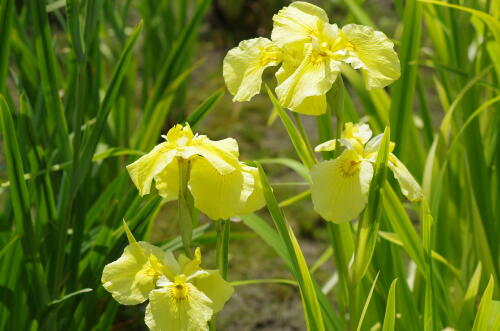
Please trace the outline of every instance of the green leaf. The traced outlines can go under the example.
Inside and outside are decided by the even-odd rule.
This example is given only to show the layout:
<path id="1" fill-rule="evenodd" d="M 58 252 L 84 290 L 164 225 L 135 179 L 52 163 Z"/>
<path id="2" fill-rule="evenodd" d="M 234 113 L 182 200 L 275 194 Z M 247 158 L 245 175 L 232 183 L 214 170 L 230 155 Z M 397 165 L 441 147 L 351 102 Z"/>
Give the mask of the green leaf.
<path id="1" fill-rule="evenodd" d="M 44 307 L 47 303 L 49 299 L 45 274 L 40 258 L 38 243 L 33 226 L 31 215 L 31 205 L 28 190 L 24 176 L 23 164 L 15 129 L 12 119 L 10 108 L 2 95 L 0 95 L 0 125 L 3 138 L 3 143 L 9 179 L 11 183 L 10 189 L 11 197 L 11 204 L 14 210 L 14 216 L 16 223 L 16 231 L 21 238 L 21 243 L 23 248 L 23 252 L 28 261 L 27 265 L 32 264 L 31 271 L 38 294 L 34 301 L 38 309 Z"/>
<path id="2" fill-rule="evenodd" d="M 369 267 L 375 249 L 382 212 L 382 204 L 383 196 L 380 192 L 386 179 L 387 165 L 389 152 L 390 138 L 390 129 L 387 125 L 384 133 L 378 152 L 376 161 L 374 165 L 375 169 L 373 178 L 370 184 L 368 203 L 361 220 L 358 230 L 357 244 L 355 252 L 354 263 L 352 269 L 352 279 L 356 284 L 362 279 Z"/>
<path id="3" fill-rule="evenodd" d="M 410 219 L 404 209 L 396 194 L 388 182 L 386 182 L 381 193 L 383 197 L 382 199 L 384 208 L 384 211 L 388 221 L 390 222 L 391 226 L 398 235 L 402 242 L 404 248 L 411 258 L 416 264 L 421 272 L 424 273 L 425 268 L 424 255 L 422 244 Z"/>
<path id="4" fill-rule="evenodd" d="M 365 302 L 357 327 L 357 331 L 360 331 L 364 320 L 365 315 L 371 300 L 373 292 L 379 276 L 380 272 L 378 272 L 375 278 L 372 283 L 370 290 Z"/>
<path id="5" fill-rule="evenodd" d="M 9 66 L 10 46 L 11 39 L 10 36 L 10 32 L 13 13 L 12 11 L 15 6 L 13 1 L 9 0 L 0 0 L 0 40 L 2 40 L 2 46 L 0 50 L 0 93 L 5 93 L 4 90 L 6 86 L 7 80 L 7 75 Z"/>
<path id="6" fill-rule="evenodd" d="M 292 271 L 299 284 L 300 289 L 309 330 L 316 330 L 320 331 L 325 330 L 321 309 L 316 295 L 315 286 L 311 278 L 308 267 L 297 241 L 281 210 L 269 184 L 265 173 L 261 165 L 257 162 L 263 188 L 264 195 L 268 209 L 272 217 L 277 230 L 285 246 L 291 261 Z"/>
<path id="7" fill-rule="evenodd" d="M 89 288 L 85 288 L 68 294 L 59 299 L 53 300 L 49 303 L 49 306 L 52 306 L 60 303 L 66 300 L 75 296 L 93 291 L 93 289 Z"/>
<path id="8" fill-rule="evenodd" d="M 224 94 L 225 89 L 219 89 L 210 96 L 187 117 L 186 122 L 190 124 L 191 128 L 194 129 L 200 124 L 203 119 L 218 103 Z"/>
<path id="9" fill-rule="evenodd" d="M 389 294 L 388 294 L 386 307 L 384 319 L 382 331 L 394 331 L 395 329 L 396 301 L 396 295 L 395 297 L 396 292 L 397 278 L 392 281 L 389 291 Z"/>
<path id="10" fill-rule="evenodd" d="M 436 302 L 436 295 L 434 287 L 434 282 L 433 265 L 431 256 L 432 248 L 432 229 L 433 219 L 425 198 L 422 202 L 422 212 L 421 210 L 423 229 L 423 243 L 425 263 L 426 284 L 425 295 L 424 318 L 424 326 L 425 330 L 438 330 L 439 320 L 439 316 L 437 315 Z"/>
<path id="11" fill-rule="evenodd" d="M 481 299 L 476 317 L 473 326 L 472 331 L 481 331 L 488 330 L 489 314 L 494 288 L 494 283 L 493 276 L 490 276 L 490 279 Z"/>
<path id="12" fill-rule="evenodd" d="M 279 164 L 287 167 L 293 170 L 294 171 L 307 181 L 311 182 L 310 175 L 308 168 L 301 163 L 295 160 L 287 158 L 270 158 L 268 159 L 258 159 L 254 161 L 256 161 L 263 164 Z"/>
<path id="13" fill-rule="evenodd" d="M 497 18 L 482 11 L 470 8 L 463 6 L 452 4 L 444 2 L 431 0 L 417 0 L 420 2 L 441 6 L 457 9 L 471 14 L 476 16 L 482 20 L 487 25 L 494 36 L 497 42 L 500 43 L 500 23 Z"/>
<path id="14" fill-rule="evenodd" d="M 132 56 L 132 50 L 139 36 L 143 26 L 142 21 L 135 29 L 131 35 L 125 47 L 115 68 L 111 79 L 106 90 L 103 100 L 97 114 L 96 122 L 89 135 L 87 140 L 83 142 L 82 153 L 80 159 L 79 177 L 83 180 L 90 167 L 91 161 L 101 135 L 104 130 L 108 116 L 114 104 L 126 73 Z"/>
<path id="15" fill-rule="evenodd" d="M 48 131 L 54 131 L 53 127 L 55 122 L 55 133 L 64 162 L 71 159 L 71 149 L 68 132 L 67 123 L 60 98 L 58 94 L 62 84 L 59 79 L 59 73 L 58 63 L 54 51 L 50 27 L 48 20 L 44 1 L 32 0 L 29 3 L 31 8 L 32 18 L 34 24 L 34 28 L 36 51 L 36 57 L 38 61 L 38 68 L 40 71 L 41 85 L 46 107 L 46 116 L 51 120 L 45 122 L 49 124 Z"/>
<path id="16" fill-rule="evenodd" d="M 461 305 L 459 316 L 460 316 L 458 324 L 461 327 L 465 329 L 470 329 L 473 321 L 473 312 L 475 309 L 477 293 L 478 293 L 481 279 L 482 270 L 482 266 L 481 262 L 479 262 L 471 278 L 463 299 Z"/>
<path id="17" fill-rule="evenodd" d="M 266 84 L 266 87 L 269 97 L 283 124 L 288 134 L 296 152 L 304 165 L 308 168 L 311 168 L 316 162 L 314 156 L 308 146 L 308 145 L 295 125 L 281 105 L 279 103 L 274 94 Z"/>
<path id="18" fill-rule="evenodd" d="M 153 111 L 163 97 L 168 85 L 173 81 L 175 77 L 179 75 L 182 70 L 182 62 L 189 50 L 190 45 L 196 36 L 197 31 L 204 14 L 212 0 L 203 0 L 198 3 L 195 11 L 189 23 L 183 27 L 181 32 L 176 41 L 172 50 L 168 52 L 168 57 L 160 70 L 160 73 L 151 95 L 148 99 L 147 103 L 145 107 L 144 115 L 148 120 Z"/>
<path id="19" fill-rule="evenodd" d="M 399 52 L 401 67 L 401 77 L 391 87 L 390 123 L 393 129 L 393 139 L 398 145 L 396 153 L 405 164 L 409 165 L 412 173 L 420 176 L 424 155 L 421 144 L 417 143 L 409 145 L 411 142 L 419 140 L 413 121 L 413 106 L 418 70 L 417 62 L 419 62 L 422 26 L 422 5 L 415 0 L 410 0 L 405 3 L 403 21 L 404 27 Z"/>

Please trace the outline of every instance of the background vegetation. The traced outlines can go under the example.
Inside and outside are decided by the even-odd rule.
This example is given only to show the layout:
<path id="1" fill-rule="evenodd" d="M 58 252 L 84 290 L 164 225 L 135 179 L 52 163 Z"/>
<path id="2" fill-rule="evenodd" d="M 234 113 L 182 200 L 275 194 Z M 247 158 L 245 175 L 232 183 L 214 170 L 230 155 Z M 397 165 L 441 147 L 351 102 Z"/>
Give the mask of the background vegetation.
<path id="1" fill-rule="evenodd" d="M 304 330 L 312 315 L 325 330 L 359 329 L 438 330 L 451 326 L 458 330 L 500 330 L 500 177 L 498 173 L 500 142 L 499 84 L 500 76 L 500 4 L 498 0 L 422 1 L 327 0 L 314 2 L 329 12 L 331 22 L 341 25 L 352 22 L 375 27 L 394 39 L 402 67 L 402 77 L 387 89 L 367 92 L 359 75 L 349 69 L 343 72 L 345 88 L 342 101 L 344 120 L 366 119 L 377 134 L 390 122 L 391 140 L 397 143 L 395 151 L 423 186 L 427 203 L 402 205 L 398 189 L 392 190 L 393 178 L 381 184 L 381 216 L 367 239 L 375 249 L 358 250 L 358 222 L 341 226 L 326 223 L 315 214 L 308 196 L 307 167 L 301 164 L 282 122 L 287 123 L 290 114 L 274 108 L 265 92 L 249 103 L 235 104 L 225 92 L 221 73 L 223 55 L 241 40 L 270 34 L 273 16 L 287 1 L 215 0 L 168 0 L 116 1 L 90 0 L 22 1 L 0 0 L 0 116 L 2 147 L 0 163 L 0 330 L 60 329 L 83 330 L 143 330 L 143 307 L 120 307 L 100 285 L 101 269 L 120 254 L 127 241 L 119 225 L 125 218 L 136 236 L 173 250 L 181 246 L 175 219 L 176 203 L 164 203 L 155 195 L 139 198 L 124 166 L 153 146 L 172 124 L 188 120 L 198 131 L 213 138 L 237 137 L 244 160 L 260 160 L 283 210 L 282 214 L 272 194 L 267 190 L 268 210 L 244 217 L 232 226 L 228 279 L 237 283 L 235 295 L 217 320 L 220 330 Z M 202 246 L 206 266 L 214 266 L 215 231 L 211 223 L 200 216 L 195 243 Z M 349 288 L 349 260 L 355 250 L 358 266 L 364 255 L 367 274 Z M 322 142 L 315 117 L 299 116 L 312 144 Z M 298 239 L 283 231 L 289 223 Z M 300 282 L 304 307 L 295 281 Z"/>

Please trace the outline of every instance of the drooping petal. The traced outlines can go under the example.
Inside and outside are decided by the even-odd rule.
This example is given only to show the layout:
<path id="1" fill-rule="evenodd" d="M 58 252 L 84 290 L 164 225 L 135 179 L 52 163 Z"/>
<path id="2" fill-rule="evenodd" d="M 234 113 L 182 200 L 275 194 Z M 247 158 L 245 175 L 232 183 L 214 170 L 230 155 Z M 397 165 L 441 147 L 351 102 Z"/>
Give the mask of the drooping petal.
<path id="1" fill-rule="evenodd" d="M 262 186 L 258 169 L 254 167 L 251 167 L 246 165 L 242 165 L 242 170 L 244 174 L 244 178 L 248 184 L 243 186 L 246 190 L 246 192 L 242 194 L 242 200 L 246 194 L 248 196 L 242 204 L 238 213 L 240 215 L 248 214 L 260 209 L 266 204 L 265 200 Z M 253 178 L 250 180 L 248 176 L 249 175 Z"/>
<path id="2" fill-rule="evenodd" d="M 187 293 L 185 298 L 180 298 L 176 297 L 174 285 L 167 286 L 151 291 L 149 298 L 149 303 L 146 308 L 145 321 L 151 331 L 208 331 L 208 322 L 213 315 L 212 300 L 190 283 L 185 283 L 184 286 Z"/>
<path id="3" fill-rule="evenodd" d="M 298 51 L 298 50 L 289 47 L 286 51 L 286 55 L 279 70 L 276 72 L 276 76 L 278 84 L 279 85 L 292 75 L 300 65 L 303 60 L 303 50 Z M 295 107 L 294 110 L 295 112 L 307 115 L 320 115 L 326 112 L 327 103 L 326 102 L 326 95 L 323 94 L 318 96 L 312 96 L 304 98 L 301 104 Z"/>
<path id="4" fill-rule="evenodd" d="M 212 307 L 215 314 L 220 311 L 228 300 L 230 299 L 235 289 L 226 281 L 222 278 L 218 270 L 207 270 L 209 275 L 205 277 L 201 277 L 196 280 L 196 287 L 206 295 L 212 300 Z"/>
<path id="5" fill-rule="evenodd" d="M 176 155 L 176 151 L 170 147 L 169 143 L 165 142 L 154 147 L 152 151 L 137 160 L 126 167 L 133 182 L 139 191 L 139 194 L 142 196 L 149 193 L 153 178 L 161 172 L 172 162 Z"/>
<path id="6" fill-rule="evenodd" d="M 324 219 L 337 223 L 342 223 L 353 219 L 358 216 L 363 209 L 367 201 L 367 197 L 370 183 L 373 176 L 373 168 L 371 164 L 365 161 L 353 150 L 345 150 L 339 157 L 333 160 L 321 162 L 312 167 L 311 174 L 312 183 L 311 191 L 314 208 Z"/>
<path id="7" fill-rule="evenodd" d="M 323 114 L 326 112 L 327 103 L 325 94 L 320 95 L 316 95 L 304 98 L 301 104 L 292 109 L 294 111 L 301 114 L 315 116 Z"/>
<path id="8" fill-rule="evenodd" d="M 217 140 L 217 141 L 206 139 L 208 140 L 203 143 L 212 146 L 216 149 L 236 159 L 239 158 L 239 149 L 237 141 L 233 138 L 225 138 L 227 139 Z"/>
<path id="9" fill-rule="evenodd" d="M 157 175 L 154 178 L 156 185 L 156 189 L 158 190 L 158 194 L 164 198 L 168 201 L 177 200 L 179 191 L 179 171 L 178 164 L 177 160 L 173 160 Z"/>
<path id="10" fill-rule="evenodd" d="M 302 110 L 303 112 L 304 107 L 299 108 L 303 102 L 307 102 L 306 98 L 325 95 L 329 91 L 338 75 L 340 69 L 339 65 L 340 63 L 316 52 L 312 50 L 312 45 L 307 45 L 308 49 L 306 55 L 301 63 L 294 73 L 277 86 L 276 91 L 280 103 L 283 107 L 288 108 L 294 111 Z M 324 104 L 322 99 L 311 100 L 315 102 L 321 101 L 315 105 L 326 108 L 326 101 Z"/>
<path id="11" fill-rule="evenodd" d="M 210 218 L 214 220 L 221 219 L 226 219 L 238 215 L 242 206 L 242 203 L 245 202 L 249 195 L 244 175 L 239 166 L 231 173 L 224 175 L 219 172 L 207 160 L 200 158 L 194 162 L 191 170 L 189 184 L 194 200 L 195 207 L 204 213 Z"/>
<path id="12" fill-rule="evenodd" d="M 144 242 L 137 242 L 127 246 L 119 259 L 105 266 L 103 272 L 101 280 L 105 289 L 121 304 L 126 305 L 132 305 L 139 304 L 147 300 L 148 295 L 155 287 L 155 280 L 160 274 L 167 274 L 171 273 L 167 269 L 155 263 L 164 260 L 165 253 L 159 248 Z"/>
<path id="13" fill-rule="evenodd" d="M 365 77 L 366 89 L 383 88 L 399 78 L 400 74 L 400 63 L 397 54 L 393 49 L 394 45 L 387 37 L 384 33 L 377 31 L 370 27 L 353 24 L 348 24 L 341 29 L 349 45 L 346 47 L 347 57 L 344 61 L 351 64 L 355 69 L 361 69 Z"/>
<path id="14" fill-rule="evenodd" d="M 267 67 L 278 65 L 281 61 L 282 55 L 281 49 L 274 43 L 266 38 L 256 38 L 242 41 L 239 45 L 228 52 L 223 62 L 223 77 L 230 93 L 234 95 L 233 101 L 249 101 L 254 95 L 259 93 L 262 82 L 262 74 Z"/>
<path id="15" fill-rule="evenodd" d="M 188 160 L 198 155 L 210 163 L 212 167 L 216 169 L 221 175 L 226 175 L 233 172 L 237 168 L 238 158 L 234 154 L 234 150 L 228 150 L 228 151 L 218 148 L 223 144 L 218 144 L 206 138 L 204 140 L 192 145 L 184 147 L 179 153 L 183 158 Z M 194 158 L 192 163 L 195 164 L 197 160 L 202 158 Z"/>
<path id="16" fill-rule="evenodd" d="M 273 41 L 284 45 L 297 44 L 301 44 L 310 41 L 311 36 L 317 36 L 319 35 L 322 23 L 328 23 L 328 17 L 324 10 L 312 4 L 305 2 L 297 1 L 282 9 L 275 15 L 273 17 L 273 28 L 271 38 Z"/>
<path id="17" fill-rule="evenodd" d="M 332 139 L 334 140 L 329 140 L 318 145 L 314 148 L 314 151 L 317 152 L 331 151 L 335 150 L 336 146 L 336 139 Z"/>
<path id="18" fill-rule="evenodd" d="M 410 201 L 418 201 L 422 199 L 423 195 L 422 190 L 420 186 L 403 163 L 393 154 L 391 152 L 389 155 L 388 164 L 389 168 L 393 171 L 395 177 L 400 185 L 401 191 Z"/>

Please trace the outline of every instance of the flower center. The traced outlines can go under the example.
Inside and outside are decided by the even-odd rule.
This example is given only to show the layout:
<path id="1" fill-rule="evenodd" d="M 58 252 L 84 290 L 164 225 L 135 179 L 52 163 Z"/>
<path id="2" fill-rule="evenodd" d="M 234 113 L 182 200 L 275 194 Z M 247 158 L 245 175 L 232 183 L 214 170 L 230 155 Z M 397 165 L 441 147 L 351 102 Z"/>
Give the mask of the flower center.
<path id="1" fill-rule="evenodd" d="M 323 62 L 327 59 L 328 55 L 326 52 L 319 50 L 321 51 L 314 51 L 312 55 L 311 56 L 311 62 L 314 64 L 318 64 Z"/>
<path id="2" fill-rule="evenodd" d="M 280 62 L 283 56 L 283 55 L 281 51 L 278 47 L 274 45 L 271 45 L 267 47 L 261 47 L 260 54 L 260 65 L 264 67 L 268 65 L 269 63 L 274 62 L 276 64 Z"/>
<path id="3" fill-rule="evenodd" d="M 162 271 L 162 267 L 155 255 L 151 254 L 149 257 L 149 260 L 147 264 L 142 271 L 142 272 L 145 276 L 152 277 L 154 282 L 163 274 Z"/>
<path id="4" fill-rule="evenodd" d="M 189 289 L 184 281 L 176 279 L 176 280 L 171 287 L 171 298 L 178 302 L 187 299 L 187 298 L 189 294 Z"/>
<path id="5" fill-rule="evenodd" d="M 350 177 L 355 175 L 359 172 L 361 161 L 352 159 L 345 159 L 340 165 L 340 169 L 344 177 Z"/>

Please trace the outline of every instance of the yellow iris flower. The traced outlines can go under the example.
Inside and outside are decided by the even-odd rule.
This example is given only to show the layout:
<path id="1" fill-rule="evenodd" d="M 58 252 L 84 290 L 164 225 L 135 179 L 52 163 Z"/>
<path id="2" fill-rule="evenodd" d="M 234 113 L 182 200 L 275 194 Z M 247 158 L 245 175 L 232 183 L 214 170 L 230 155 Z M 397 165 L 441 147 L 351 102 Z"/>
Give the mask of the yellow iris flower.
<path id="1" fill-rule="evenodd" d="M 129 231 L 128 227 L 124 224 L 125 230 L 129 239 L 129 244 L 119 259 L 105 266 L 102 276 L 103 287 L 122 305 L 133 305 L 142 303 L 149 299 L 144 320 L 151 331 L 208 331 L 207 322 L 212 318 L 213 314 L 219 312 L 232 295 L 234 290 L 231 285 L 222 278 L 217 270 L 204 270 L 200 268 L 201 260 L 201 255 L 199 247 L 195 252 L 195 258 L 192 260 L 181 254 L 177 261 L 171 252 L 166 252 L 146 242 L 137 242 Z"/>
<path id="2" fill-rule="evenodd" d="M 328 141 L 315 147 L 315 151 L 330 151 L 336 148 L 337 141 L 346 148 L 336 159 L 320 162 L 311 168 L 311 192 L 314 208 L 324 219 L 337 223 L 350 221 L 359 215 L 367 203 L 369 188 L 373 175 L 373 164 L 376 159 L 381 140 L 382 134 L 372 137 L 372 132 L 367 124 L 358 124 L 346 123 L 344 131 L 341 139 Z M 422 189 L 405 166 L 393 153 L 389 153 L 388 166 L 392 171 L 400 186 L 402 192 L 410 201 L 419 201 L 422 197 Z M 391 142 L 390 151 L 394 149 L 394 143 Z"/>
<path id="3" fill-rule="evenodd" d="M 153 179 L 159 194 L 168 200 L 174 200 L 178 198 L 179 190 L 179 179 L 180 167 L 186 167 L 188 171 L 188 187 L 193 195 L 195 207 L 212 219 L 227 219 L 237 215 L 249 213 L 261 208 L 265 203 L 263 196 L 258 169 L 248 166 L 238 160 L 239 154 L 236 140 L 229 138 L 217 141 L 211 140 L 204 135 L 194 135 L 188 124 L 184 126 L 178 124 L 170 130 L 164 138 L 167 140 L 154 147 L 152 151 L 127 166 L 130 176 L 142 196 L 149 193 Z"/>
<path id="4" fill-rule="evenodd" d="M 400 77 L 400 65 L 398 57 L 393 48 L 393 44 L 383 33 L 366 26 L 349 24 L 340 29 L 334 24 L 330 24 L 327 15 L 323 9 L 309 3 L 297 1 L 279 11 L 273 18 L 274 23 L 271 39 L 259 38 L 242 41 L 239 46 L 230 50 L 224 60 L 223 75 L 228 89 L 234 96 L 234 101 L 248 101 L 261 90 L 262 74 L 267 67 L 281 65 L 276 74 L 278 84 L 276 91 L 281 105 L 294 111 L 309 115 L 318 115 L 326 112 L 326 94 L 331 88 L 341 70 L 342 64 L 349 64 L 355 69 L 360 69 L 365 79 L 367 89 L 382 88 Z"/>

